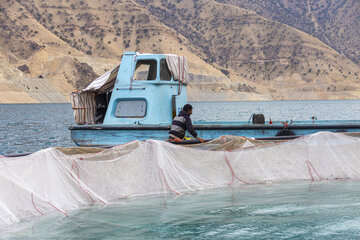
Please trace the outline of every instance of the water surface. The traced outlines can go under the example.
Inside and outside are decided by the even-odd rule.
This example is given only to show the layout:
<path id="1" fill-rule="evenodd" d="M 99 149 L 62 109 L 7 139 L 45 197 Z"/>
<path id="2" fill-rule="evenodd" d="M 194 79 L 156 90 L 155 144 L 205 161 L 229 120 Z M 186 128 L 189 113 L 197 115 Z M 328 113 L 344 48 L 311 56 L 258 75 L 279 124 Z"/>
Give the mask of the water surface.
<path id="1" fill-rule="evenodd" d="M 75 124 L 73 116 L 73 111 L 70 104 L 0 104 L 0 155 L 18 153 L 31 152 L 50 147 L 59 146 L 64 147 L 71 146 L 75 146 L 71 139 L 68 127 Z M 360 100 L 343 100 L 339 101 L 280 101 L 258 102 L 197 102 L 191 103 L 194 107 L 192 118 L 193 121 L 205 120 L 206 121 L 248 121 L 253 113 L 264 113 L 267 122 L 271 117 L 273 121 L 298 120 L 311 120 L 311 116 L 316 116 L 318 120 L 355 120 L 360 118 Z"/>
<path id="2" fill-rule="evenodd" d="M 133 199 L 120 200 L 112 204 L 102 206 L 98 205 L 69 213 L 72 217 L 65 217 L 58 213 L 52 213 L 16 224 L 0 231 L 0 239 L 298 239 L 358 239 L 360 235 L 360 181 L 335 181 L 333 182 L 307 182 L 287 183 L 268 185 L 246 186 L 239 188 L 216 189 L 180 196 L 156 196 Z"/>

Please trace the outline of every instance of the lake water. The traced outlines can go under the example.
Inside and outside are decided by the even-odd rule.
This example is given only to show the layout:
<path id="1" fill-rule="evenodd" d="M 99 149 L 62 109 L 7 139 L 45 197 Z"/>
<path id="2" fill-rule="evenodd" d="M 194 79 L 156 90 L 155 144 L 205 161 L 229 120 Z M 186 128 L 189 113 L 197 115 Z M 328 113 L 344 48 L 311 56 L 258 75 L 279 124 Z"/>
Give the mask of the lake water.
<path id="1" fill-rule="evenodd" d="M 125 200 L 105 206 L 94 206 L 69 213 L 72 217 L 65 217 L 58 213 L 52 213 L 13 225 L 0 231 L 0 239 L 148 239 L 292 239 L 360 239 L 360 182 L 346 181 L 344 182 L 318 182 L 312 183 L 306 182 L 253 186 L 245 186 L 241 188 L 218 189 L 180 196 L 160 196 Z"/>
<path id="2" fill-rule="evenodd" d="M 70 132 L 67 128 L 74 124 L 73 111 L 70 104 L 0 104 L 0 155 L 17 153 L 32 152 L 49 147 L 58 146 L 64 147 L 75 146 L 70 137 Z M 194 108 L 192 118 L 195 121 L 201 120 L 216 121 L 248 121 L 253 113 L 263 113 L 268 121 L 270 117 L 273 121 L 296 120 L 311 120 L 311 116 L 316 116 L 318 120 L 354 120 L 360 118 L 360 100 L 343 100 L 341 101 L 281 101 L 259 102 L 198 102 L 192 103 Z"/>
<path id="3" fill-rule="evenodd" d="M 0 229 L 0 239 L 360 239 L 360 181 L 322 181 L 320 182 L 297 182 L 266 185 L 254 185 L 235 188 L 214 189 L 181 196 L 166 195 L 120 200 L 108 205 L 97 205 L 71 212 L 69 217 L 64 217 L 56 212 L 37 217 Z M 9 105 L 0 105 L 0 154 L 30 152 L 53 146 L 73 146 L 68 129 L 74 122 L 70 104 L 21 104 Z M 193 103 L 194 109 L 193 120 L 236 120 L 247 121 L 252 113 L 264 113 L 267 120 L 270 116 L 274 120 L 310 120 L 310 116 L 315 116 L 320 120 L 346 120 L 359 119 L 360 107 L 360 100 L 348 100 L 344 101 L 297 101 Z"/>

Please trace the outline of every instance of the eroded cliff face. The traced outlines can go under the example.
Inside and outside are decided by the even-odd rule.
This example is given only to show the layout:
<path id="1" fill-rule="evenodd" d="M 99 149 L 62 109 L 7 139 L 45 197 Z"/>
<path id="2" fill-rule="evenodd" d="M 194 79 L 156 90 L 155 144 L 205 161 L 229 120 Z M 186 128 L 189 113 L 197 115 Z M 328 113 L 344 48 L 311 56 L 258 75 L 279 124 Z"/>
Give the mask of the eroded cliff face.
<path id="1" fill-rule="evenodd" d="M 351 60 L 318 39 L 285 24 L 267 19 L 260 15 L 235 5 L 233 1 L 221 3 L 214 0 L 184 1 L 154 1 L 150 0 L 104 1 L 88 0 L 78 1 L 66 0 L 54 1 L 32 0 L 3 0 L 0 6 L 0 23 L 3 30 L 0 33 L 0 103 L 67 102 L 71 91 L 86 87 L 90 82 L 120 62 L 123 51 L 133 51 L 157 53 L 171 53 L 188 56 L 191 75 L 191 82 L 188 92 L 189 101 L 264 100 L 295 99 L 343 99 L 360 98 L 360 67 Z"/>

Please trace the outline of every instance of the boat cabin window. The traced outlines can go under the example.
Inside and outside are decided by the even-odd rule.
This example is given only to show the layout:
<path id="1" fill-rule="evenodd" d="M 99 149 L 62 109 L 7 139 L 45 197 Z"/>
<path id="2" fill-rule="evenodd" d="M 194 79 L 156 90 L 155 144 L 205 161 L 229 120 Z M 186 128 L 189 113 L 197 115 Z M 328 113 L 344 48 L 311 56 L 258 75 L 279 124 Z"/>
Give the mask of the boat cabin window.
<path id="1" fill-rule="evenodd" d="M 142 99 L 137 99 L 135 100 L 122 100 L 117 103 L 115 111 L 115 117 L 122 118 L 141 118 L 145 117 L 147 105 L 146 100 Z"/>
<path id="2" fill-rule="evenodd" d="M 157 61 L 155 60 L 141 60 L 137 61 L 135 70 L 134 75 L 134 80 L 155 80 L 156 78 L 157 65 Z"/>
<path id="3" fill-rule="evenodd" d="M 160 64 L 160 80 L 164 80 L 168 81 L 171 80 L 171 74 L 168 68 L 167 64 L 166 59 L 161 59 Z"/>

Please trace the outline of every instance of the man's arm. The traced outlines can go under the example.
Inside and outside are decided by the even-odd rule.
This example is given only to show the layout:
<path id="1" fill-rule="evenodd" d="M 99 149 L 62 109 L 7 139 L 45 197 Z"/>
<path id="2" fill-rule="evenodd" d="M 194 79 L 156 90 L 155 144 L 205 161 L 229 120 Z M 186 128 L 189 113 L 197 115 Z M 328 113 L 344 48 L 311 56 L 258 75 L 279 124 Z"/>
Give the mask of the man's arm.
<path id="1" fill-rule="evenodd" d="M 188 116 L 185 117 L 186 121 L 186 127 L 190 134 L 193 136 L 202 143 L 204 142 L 204 139 L 200 138 L 195 130 L 192 124 L 191 120 L 192 119 Z"/>
<path id="2" fill-rule="evenodd" d="M 186 124 L 186 128 L 189 132 L 190 134 L 196 138 L 197 138 L 197 134 L 198 135 L 196 131 L 195 131 L 191 121 L 191 118 L 189 116 L 185 116 Z"/>

